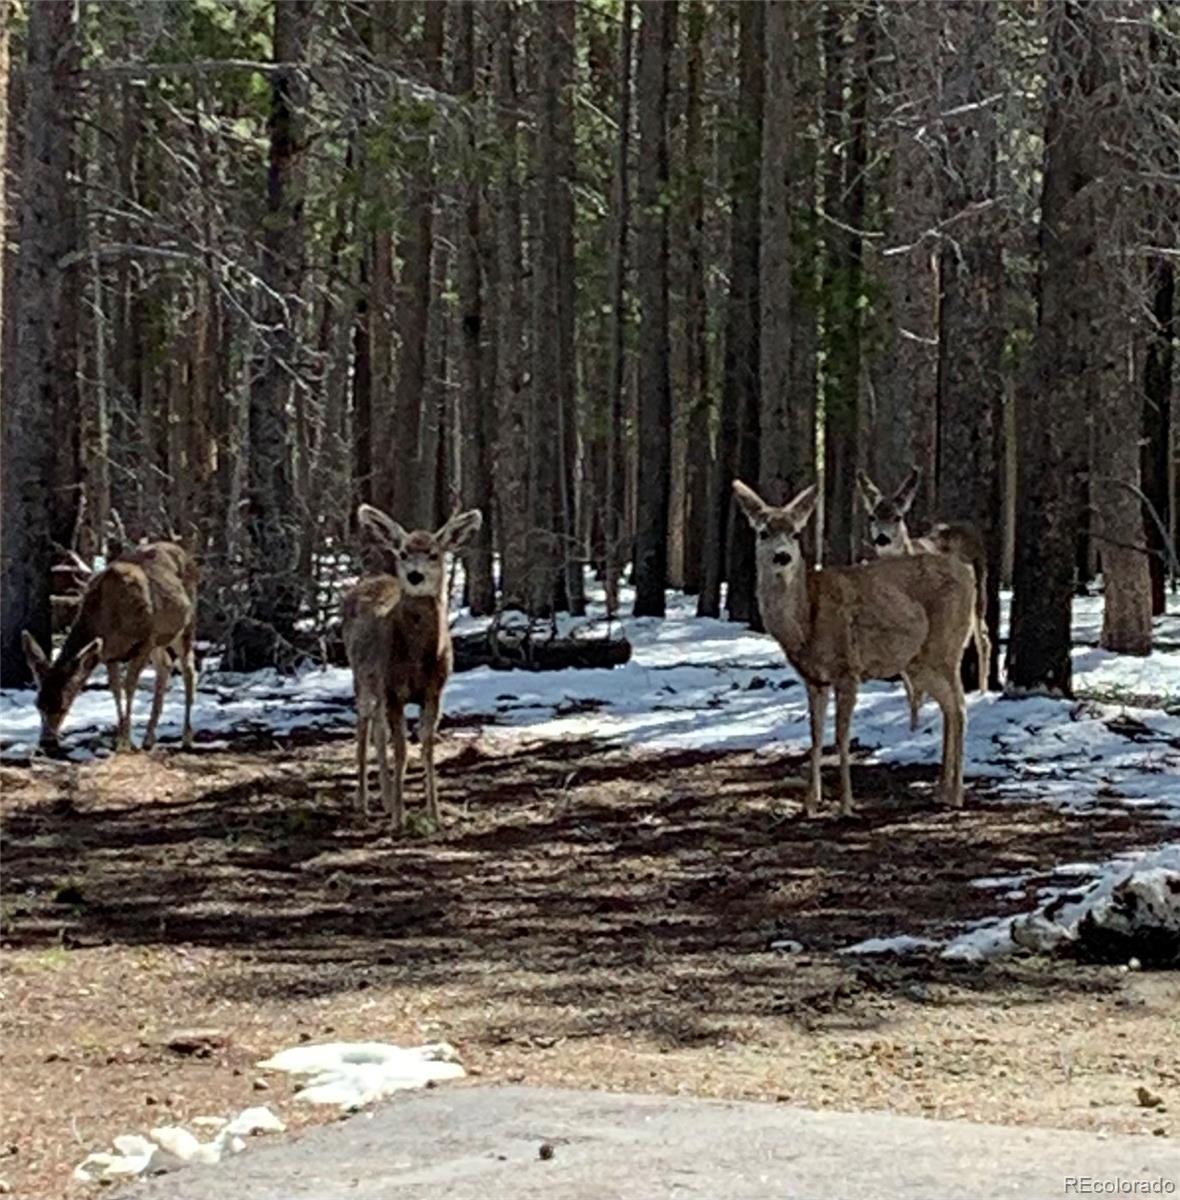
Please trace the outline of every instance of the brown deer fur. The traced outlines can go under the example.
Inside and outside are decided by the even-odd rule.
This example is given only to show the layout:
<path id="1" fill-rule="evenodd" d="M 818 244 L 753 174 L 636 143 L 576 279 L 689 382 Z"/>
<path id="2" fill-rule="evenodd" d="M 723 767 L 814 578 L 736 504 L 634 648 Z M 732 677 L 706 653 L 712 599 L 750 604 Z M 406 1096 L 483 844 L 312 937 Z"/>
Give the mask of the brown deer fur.
<path id="1" fill-rule="evenodd" d="M 958 670 L 971 627 L 973 587 L 970 569 L 954 558 L 934 554 L 885 560 L 844 568 L 811 569 L 802 556 L 799 535 L 815 508 L 816 487 L 808 487 L 782 509 L 768 505 L 742 481 L 734 481 L 735 496 L 756 534 L 757 596 L 763 621 L 807 686 L 811 726 L 810 778 L 805 801 L 806 814 L 812 815 L 821 797 L 820 766 L 829 690 L 836 694 L 842 813 L 852 809 L 849 751 L 851 720 L 861 680 L 885 679 L 904 674 L 938 702 L 944 716 L 944 729 L 940 795 L 946 804 L 962 804 L 965 703 Z"/>
<path id="2" fill-rule="evenodd" d="M 407 704 L 421 705 L 421 731 L 428 815 L 437 826 L 439 819 L 434 763 L 434 750 L 443 692 L 454 665 L 448 619 L 445 554 L 458 548 L 480 528 L 483 518 L 477 509 L 456 515 L 434 534 L 422 530 L 409 533 L 380 510 L 364 504 L 358 510 L 359 525 L 373 531 L 393 557 L 396 574 L 365 576 L 344 596 L 342 617 L 345 646 L 353 674 L 358 716 L 357 735 L 358 805 L 368 812 L 367 762 L 370 733 L 376 742 L 383 804 L 392 815 L 396 832 L 404 827 L 404 780 L 407 753 L 404 711 Z M 393 734 L 394 770 L 391 779 L 387 754 L 387 734 Z"/>
<path id="3" fill-rule="evenodd" d="M 948 554 L 966 563 L 974 572 L 975 598 L 972 631 L 979 667 L 979 691 L 987 692 L 991 663 L 991 644 L 986 621 L 987 593 L 987 554 L 981 535 L 975 526 L 966 522 L 940 523 L 922 537 L 911 538 L 906 521 L 921 475 L 918 467 L 912 467 L 906 479 L 892 497 L 886 498 L 863 469 L 857 473 L 857 488 L 862 504 L 869 516 L 869 538 L 878 556 L 883 558 L 928 553 Z M 903 678 L 911 708 L 911 728 L 916 728 L 922 697 L 920 692 L 915 692 L 909 680 Z"/>
<path id="4" fill-rule="evenodd" d="M 153 705 L 142 745 L 146 750 L 154 744 L 159 717 L 172 671 L 170 652 L 175 652 L 182 668 L 185 691 L 184 746 L 191 746 L 193 731 L 191 717 L 195 688 L 194 644 L 198 574 L 194 560 L 182 546 L 171 542 L 155 542 L 128 551 L 92 577 L 84 590 L 76 617 L 56 658 L 51 662 L 28 631 L 22 635 L 27 659 L 38 683 L 37 702 L 42 721 L 41 743 L 47 748 L 54 747 L 68 709 L 99 662 L 105 663 L 117 713 L 116 749 L 130 749 L 132 702 L 141 672 L 150 658 L 156 675 Z"/>

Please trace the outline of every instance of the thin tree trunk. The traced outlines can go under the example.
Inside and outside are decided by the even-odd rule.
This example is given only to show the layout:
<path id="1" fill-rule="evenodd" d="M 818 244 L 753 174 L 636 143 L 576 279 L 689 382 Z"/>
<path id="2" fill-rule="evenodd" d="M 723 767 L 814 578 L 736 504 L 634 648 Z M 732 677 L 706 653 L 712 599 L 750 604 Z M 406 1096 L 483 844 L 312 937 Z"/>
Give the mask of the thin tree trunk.
<path id="1" fill-rule="evenodd" d="M 267 188 L 267 218 L 263 228 L 261 275 L 268 291 L 260 302 L 265 327 L 258 340 L 259 359 L 250 391 L 248 468 L 251 595 L 247 622 L 239 623 L 228 638 L 227 667 L 246 672 L 275 664 L 294 635 L 302 588 L 296 573 L 298 539 L 288 415 L 293 383 L 299 376 L 297 325 L 301 319 L 305 255 L 304 204 L 308 179 L 304 151 L 310 85 L 305 67 L 314 20 L 314 7 L 310 0 L 276 0 L 273 10 L 275 63 L 285 64 L 271 76 L 270 155 Z"/>
<path id="2" fill-rule="evenodd" d="M 485 521 L 465 555 L 468 605 L 476 616 L 492 612 L 495 606 L 492 551 L 492 477 L 489 399 L 481 341 L 484 308 L 480 259 L 480 189 L 476 123 L 474 5 L 470 0 L 459 0 L 455 7 L 454 91 L 465 100 L 463 153 L 466 167 L 462 180 L 464 213 L 458 243 L 457 285 L 460 306 L 459 384 L 463 426 L 462 491 L 464 508 L 481 508 Z"/>
<path id="3" fill-rule="evenodd" d="M 497 26 L 494 42 L 495 88 L 500 133 L 499 184 L 497 203 L 497 275 L 496 322 L 498 341 L 496 394 L 497 400 L 497 494 L 499 499 L 502 607 L 526 609 L 528 602 L 528 478 L 529 474 L 528 399 L 523 380 L 522 337 L 523 286 L 521 193 L 518 172 L 519 139 L 518 92 L 516 78 L 516 22 L 512 0 L 502 0 L 496 7 Z"/>
<path id="4" fill-rule="evenodd" d="M 912 464 L 921 470 L 922 478 L 909 518 L 915 528 L 924 528 L 932 516 L 936 473 L 936 426 L 938 387 L 938 345 L 939 253 L 932 232 L 939 225 L 942 209 L 934 139 L 939 117 L 939 7 L 920 0 L 899 0 L 881 8 L 882 27 L 892 56 L 899 106 L 891 115 L 894 134 L 887 192 L 888 215 L 885 247 L 878 257 L 887 304 L 883 345 L 877 356 L 875 376 L 876 407 L 870 442 L 872 475 L 882 490 L 898 488 Z"/>
<path id="5" fill-rule="evenodd" d="M 634 16 L 633 0 L 623 0 L 618 90 L 619 104 L 619 136 L 614 182 L 615 233 L 612 278 L 609 396 L 609 423 L 606 496 L 604 511 L 605 568 L 604 585 L 608 613 L 618 612 L 618 587 L 627 556 L 624 538 L 626 495 L 626 465 L 624 441 L 626 294 L 628 239 L 630 224 L 630 195 L 631 81 Z"/>
<path id="6" fill-rule="evenodd" d="M 1153 616 L 1166 611 L 1166 582 L 1168 563 L 1164 534 L 1172 528 L 1169 486 L 1169 444 L 1173 421 L 1173 357 L 1175 353 L 1175 273 L 1172 264 L 1165 257 L 1152 260 L 1150 272 L 1153 328 L 1149 331 L 1144 373 L 1144 434 L 1142 467 L 1143 490 L 1147 499 L 1144 516 L 1148 547 L 1151 552 L 1148 562 L 1151 578 L 1151 599 Z"/>
<path id="7" fill-rule="evenodd" d="M 736 474 L 748 482 L 759 477 L 760 377 L 759 282 L 760 189 L 762 138 L 764 6 L 747 3 L 739 11 L 739 98 L 731 181 L 732 213 L 730 289 L 726 315 L 724 380 L 722 402 L 736 428 Z M 747 522 L 730 520 L 726 567 L 728 582 L 727 610 L 730 620 L 760 623 L 754 592 L 755 576 L 753 534 Z M 732 509 L 729 480 L 722 480 L 725 506 Z"/>
<path id="8" fill-rule="evenodd" d="M 994 109 L 987 101 L 998 90 L 997 8 L 967 0 L 950 0 L 942 6 L 947 41 L 952 50 L 944 74 L 944 124 L 947 153 L 944 219 L 957 222 L 954 245 L 942 250 L 941 274 L 943 291 L 940 319 L 938 516 L 973 522 L 986 540 L 988 624 L 993 645 L 999 645 L 999 582 L 1003 547 L 1002 434 L 1004 328 L 1001 319 L 1004 283 L 1000 232 L 987 206 L 995 201 L 997 133 Z M 965 683 L 975 686 L 979 666 L 970 647 L 964 661 Z M 998 683 L 997 654 L 991 685 Z M 973 206 L 978 213 L 962 218 Z"/>
<path id="9" fill-rule="evenodd" d="M 704 33 L 709 14 L 705 6 L 693 4 L 687 8 L 685 135 L 684 153 L 686 180 L 685 215 L 685 310 L 684 321 L 687 425 L 684 468 L 685 487 L 683 587 L 691 594 L 700 592 L 707 515 L 706 504 L 711 447 L 709 423 L 710 402 L 705 265 L 705 182 L 702 87 Z"/>
<path id="10" fill-rule="evenodd" d="M 642 315 L 639 392 L 639 452 L 641 468 L 637 482 L 636 575 L 635 616 L 663 616 L 665 609 L 672 419 L 668 309 L 668 222 L 665 198 L 669 181 L 666 120 L 669 58 L 673 41 L 676 12 L 675 0 L 641 0 L 641 27 L 637 84 L 640 154 L 638 186 L 639 217 L 637 235 L 638 291 Z"/>
<path id="11" fill-rule="evenodd" d="M 79 53 L 76 2 L 31 4 L 26 35 L 28 73 L 22 125 L 24 138 L 18 271 L 13 294 L 21 300 L 9 313 L 18 325 L 11 382 L 6 382 L 2 421 L 3 459 L 3 537 L 0 630 L 0 681 L 5 686 L 24 686 L 31 679 L 21 643 L 22 630 L 28 629 L 43 647 L 48 647 L 51 628 L 51 537 L 59 444 L 55 429 L 63 403 L 73 389 L 73 364 L 63 364 L 60 340 L 68 313 L 68 293 L 74 289 L 73 273 L 58 266 L 64 256 L 79 249 L 70 178 Z"/>

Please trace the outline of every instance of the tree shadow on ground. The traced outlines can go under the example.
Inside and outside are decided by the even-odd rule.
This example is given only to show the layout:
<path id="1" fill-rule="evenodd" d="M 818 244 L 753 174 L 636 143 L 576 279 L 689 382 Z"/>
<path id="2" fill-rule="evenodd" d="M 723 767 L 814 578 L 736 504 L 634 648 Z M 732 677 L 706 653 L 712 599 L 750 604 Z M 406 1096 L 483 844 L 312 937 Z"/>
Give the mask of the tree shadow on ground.
<path id="1" fill-rule="evenodd" d="M 972 921 L 1030 908 L 1059 863 L 1107 858 L 1156 838 L 1164 823 L 1113 808 L 1076 815 L 1043 805 L 1002 803 L 976 787 L 960 812 L 933 806 L 934 768 L 858 765 L 852 778 L 860 806 L 855 816 L 800 820 L 801 758 L 697 751 L 643 758 L 587 740 L 487 750 L 451 734 L 440 765 L 447 828 L 439 835 L 392 840 L 383 818 L 362 819 L 353 807 L 352 749 L 331 738 L 252 752 L 122 758 L 92 767 L 43 770 L 23 781 L 8 770 L 3 941 L 10 947 L 185 944 L 219 948 L 239 956 L 238 969 L 205 985 L 219 996 L 319 997 L 384 985 L 505 989 L 546 1036 L 591 1036 L 602 1027 L 640 1031 L 678 1045 L 715 1037 L 728 1019 L 758 1017 L 873 1027 L 897 998 L 943 1003 L 942 991 L 1002 993 L 1013 1004 L 1096 987 L 1096 975 L 1073 966 L 1016 959 L 987 964 L 951 963 L 934 957 L 877 960 L 831 953 L 866 938 L 900 934 L 939 938 Z M 1019 886 L 972 887 L 984 876 L 1020 878 Z M 410 770 L 410 805 L 420 805 L 421 772 Z M 781 938 L 801 944 L 793 955 L 770 949 Z"/>

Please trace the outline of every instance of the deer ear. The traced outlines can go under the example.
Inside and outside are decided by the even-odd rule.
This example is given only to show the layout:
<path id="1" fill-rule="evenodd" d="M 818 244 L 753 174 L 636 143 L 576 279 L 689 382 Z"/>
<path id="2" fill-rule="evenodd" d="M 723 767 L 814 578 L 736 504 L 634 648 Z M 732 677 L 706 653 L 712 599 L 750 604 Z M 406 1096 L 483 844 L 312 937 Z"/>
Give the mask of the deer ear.
<path id="1" fill-rule="evenodd" d="M 359 526 L 370 531 L 388 548 L 396 552 L 400 550 L 408 535 L 403 527 L 381 510 L 369 504 L 361 504 L 356 512 Z"/>
<path id="2" fill-rule="evenodd" d="M 898 490 L 894 498 L 894 502 L 900 513 L 904 515 L 911 507 L 916 496 L 921 477 L 921 470 L 916 466 L 912 466 L 907 477 Z"/>
<path id="3" fill-rule="evenodd" d="M 98 665 L 101 660 L 103 645 L 103 639 L 99 637 L 94 639 L 81 650 L 76 658 L 78 671 L 85 675 L 89 675 Z"/>
<path id="4" fill-rule="evenodd" d="M 483 515 L 478 508 L 470 508 L 465 512 L 457 513 L 434 535 L 443 550 L 456 550 L 463 546 L 483 528 Z"/>
<path id="5" fill-rule="evenodd" d="M 735 479 L 732 486 L 735 499 L 749 522 L 756 529 L 765 525 L 769 518 L 770 508 L 754 490 L 740 480 Z"/>
<path id="6" fill-rule="evenodd" d="M 882 494 L 864 470 L 858 470 L 856 478 L 858 495 L 864 508 L 871 515 L 882 498 Z"/>
<path id="7" fill-rule="evenodd" d="M 40 645 L 27 629 L 21 634 L 23 647 L 27 663 L 35 678 L 39 682 L 50 665 L 49 659 Z"/>
<path id="8" fill-rule="evenodd" d="M 817 485 L 812 484 L 801 492 L 785 506 L 784 513 L 797 534 L 807 523 L 811 517 L 817 503 L 818 493 Z"/>

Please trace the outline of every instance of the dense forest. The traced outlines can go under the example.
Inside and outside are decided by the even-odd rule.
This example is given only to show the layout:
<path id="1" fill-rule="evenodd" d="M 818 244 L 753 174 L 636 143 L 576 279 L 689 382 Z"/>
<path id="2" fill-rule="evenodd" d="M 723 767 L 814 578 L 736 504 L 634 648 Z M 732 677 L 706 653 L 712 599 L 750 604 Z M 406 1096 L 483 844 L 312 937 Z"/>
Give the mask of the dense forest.
<path id="1" fill-rule="evenodd" d="M 661 615 L 669 586 L 697 594 L 699 613 L 755 622 L 753 535 L 729 500 L 735 475 L 778 503 L 818 477 L 824 482 L 813 553 L 828 564 L 869 557 L 855 477 L 862 468 L 888 493 L 917 465 L 922 476 L 909 518 L 916 533 L 938 519 L 971 519 L 986 534 L 993 642 L 997 643 L 1001 583 L 1013 586 L 1011 641 L 993 667 L 1012 686 L 1070 690 L 1069 617 L 1073 594 L 1102 572 L 1108 648 L 1144 654 L 1177 562 L 1176 270 L 1180 256 L 1180 5 L 1173 0 L 841 0 L 549 0 L 0 0 L 3 448 L 3 684 L 27 683 L 22 628 L 49 644 L 78 566 L 149 536 L 191 542 L 202 562 L 201 630 L 240 669 L 296 660 L 335 616 L 335 581 L 358 545 L 353 515 L 360 500 L 385 508 L 407 527 L 434 527 L 462 505 L 488 518 L 464 559 L 471 610 L 582 611 L 592 576 L 617 608 L 621 578 L 632 578 L 637 615 Z"/>

